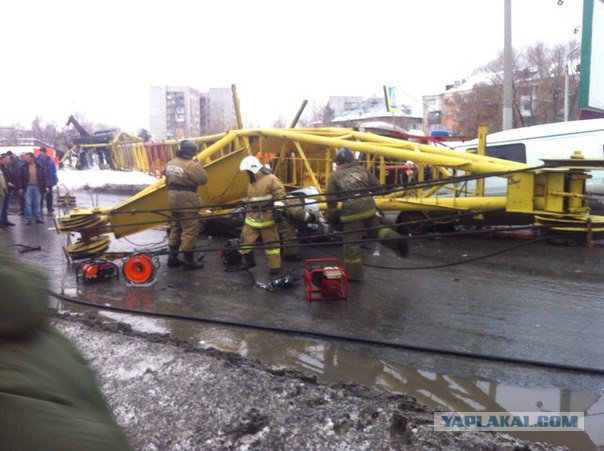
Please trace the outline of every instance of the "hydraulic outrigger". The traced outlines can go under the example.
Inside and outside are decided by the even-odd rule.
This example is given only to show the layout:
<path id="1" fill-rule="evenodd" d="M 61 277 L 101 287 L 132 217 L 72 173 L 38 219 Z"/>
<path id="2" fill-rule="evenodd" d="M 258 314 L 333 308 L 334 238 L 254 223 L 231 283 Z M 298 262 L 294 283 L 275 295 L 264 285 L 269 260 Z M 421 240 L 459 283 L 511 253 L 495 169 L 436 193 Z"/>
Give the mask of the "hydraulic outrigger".
<path id="1" fill-rule="evenodd" d="M 205 137 L 193 139 L 202 149 L 196 157 L 205 165 L 210 182 L 197 190 L 205 206 L 199 213 L 202 219 L 209 219 L 214 215 L 227 213 L 238 202 L 246 196 L 247 178 L 239 172 L 239 162 L 247 155 L 274 154 L 273 170 L 289 190 L 313 186 L 322 194 L 333 169 L 333 158 L 338 148 L 345 146 L 360 154 L 365 165 L 376 174 L 382 183 L 390 187 L 389 193 L 375 196 L 379 209 L 386 211 L 404 212 L 472 213 L 478 221 L 485 212 L 502 210 L 509 214 L 518 214 L 526 218 L 526 222 L 561 233 L 584 234 L 589 241 L 593 235 L 604 233 L 604 217 L 590 215 L 585 188 L 589 168 L 604 167 L 604 160 L 585 160 L 577 153 L 567 160 L 550 161 L 537 169 L 525 164 L 484 156 L 484 138 L 477 154 L 469 153 L 347 129 L 335 128 L 287 129 L 241 129 Z M 157 226 L 170 220 L 166 188 L 163 178 L 114 208 L 77 209 L 68 215 L 57 218 L 57 230 L 64 233 L 79 232 L 82 238 L 64 249 L 70 258 L 85 258 L 105 252 L 110 245 L 109 232 L 118 238 Z M 483 179 L 490 176 L 507 178 L 507 196 L 485 197 Z M 418 166 L 417 182 L 410 184 L 398 183 L 397 167 L 411 161 Z M 166 144 L 175 149 L 177 142 L 173 141 Z M 471 190 L 469 180 L 478 180 Z"/>

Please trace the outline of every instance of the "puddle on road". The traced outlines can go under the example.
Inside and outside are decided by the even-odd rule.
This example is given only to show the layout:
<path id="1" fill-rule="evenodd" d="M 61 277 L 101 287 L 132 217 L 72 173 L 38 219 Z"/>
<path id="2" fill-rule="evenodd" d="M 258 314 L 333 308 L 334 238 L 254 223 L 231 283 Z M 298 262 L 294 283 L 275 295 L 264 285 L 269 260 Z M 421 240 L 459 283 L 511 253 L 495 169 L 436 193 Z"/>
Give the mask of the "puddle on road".
<path id="1" fill-rule="evenodd" d="M 275 367 L 289 367 L 331 382 L 342 381 L 355 382 L 392 392 L 412 395 L 420 402 L 436 409 L 451 411 L 526 412 L 549 412 L 568 411 L 585 413 L 585 432 L 519 432 L 510 434 L 520 439 L 566 446 L 573 450 L 596 450 L 604 446 L 604 395 L 592 392 L 576 392 L 554 388 L 531 388 L 482 380 L 474 380 L 449 374 L 442 374 L 406 366 L 381 358 L 347 350 L 339 345 L 279 334 L 228 327 L 214 327 L 186 321 L 155 319 L 100 310 L 99 317 L 127 323 L 140 332 L 168 334 L 174 338 L 195 343 L 201 347 L 218 349 L 239 354 Z M 74 311 L 80 308 L 64 304 L 63 309 Z"/>
<path id="2" fill-rule="evenodd" d="M 435 356 L 400 352 L 395 359 L 383 349 L 356 346 L 340 342 L 325 342 L 295 336 L 228 327 L 217 327 L 185 321 L 147 318 L 141 316 L 99 311 L 101 317 L 124 322 L 141 332 L 168 334 L 177 339 L 190 341 L 199 345 L 237 353 L 245 357 L 258 360 L 270 366 L 293 368 L 327 381 L 350 381 L 382 389 L 389 392 L 409 394 L 422 403 L 441 410 L 513 412 L 548 412 L 569 411 L 585 413 L 585 432 L 565 432 L 517 433 L 511 434 L 520 439 L 566 446 L 578 450 L 604 449 L 604 391 L 595 383 L 586 390 L 563 390 L 552 386 L 547 377 L 534 378 L 542 383 L 526 382 L 524 377 L 531 369 L 518 370 L 516 375 L 513 368 L 505 367 L 509 373 L 503 382 L 496 382 L 503 371 L 465 371 L 471 377 L 460 377 L 452 374 L 460 368 L 454 359 L 449 366 L 437 362 Z M 150 311 L 154 302 L 153 290 L 130 290 L 121 305 L 135 310 Z M 62 281 L 67 288 L 64 294 L 78 296 L 77 290 L 73 285 L 73 273 L 65 273 Z M 94 205 L 115 204 L 122 196 L 110 196 L 106 199 L 91 195 L 90 203 Z M 123 243 L 116 239 L 112 244 L 113 250 L 127 249 L 131 242 Z M 89 309 L 63 303 L 62 309 L 81 312 Z M 573 380 L 581 375 L 559 373 L 553 378 Z M 165 231 L 155 231 L 147 233 L 146 238 L 164 238 Z M 463 365 L 482 369 L 482 363 L 474 361 Z M 490 376 L 480 379 L 471 379 L 472 372 Z M 81 296 L 87 301 L 98 302 L 94 297 Z M 179 306 L 179 311 L 185 311 L 187 304 Z M 535 369 L 533 373 L 541 373 L 545 371 Z M 112 287 L 103 287 L 110 292 Z M 515 386 L 514 380 L 521 381 Z M 557 386 L 565 386 L 563 381 Z"/>

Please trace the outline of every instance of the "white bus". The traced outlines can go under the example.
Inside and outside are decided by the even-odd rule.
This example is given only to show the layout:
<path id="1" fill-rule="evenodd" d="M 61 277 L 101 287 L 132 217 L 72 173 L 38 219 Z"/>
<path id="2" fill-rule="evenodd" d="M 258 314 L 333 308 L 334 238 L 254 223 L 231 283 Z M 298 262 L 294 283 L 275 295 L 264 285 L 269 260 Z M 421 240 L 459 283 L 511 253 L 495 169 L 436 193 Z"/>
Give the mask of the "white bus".
<path id="1" fill-rule="evenodd" d="M 575 151 L 580 151 L 586 159 L 604 159 L 604 119 L 583 120 L 554 123 L 514 129 L 488 134 L 486 141 L 486 156 L 525 163 L 534 166 L 539 166 L 543 164 L 542 159 L 569 159 Z M 586 181 L 586 191 L 590 193 L 604 194 L 604 170 L 591 170 L 592 178 Z M 506 180 L 501 178 L 491 177 L 485 181 L 485 195 L 506 195 Z M 478 140 L 472 140 L 457 146 L 453 149 L 464 151 L 475 150 L 478 145 Z"/>

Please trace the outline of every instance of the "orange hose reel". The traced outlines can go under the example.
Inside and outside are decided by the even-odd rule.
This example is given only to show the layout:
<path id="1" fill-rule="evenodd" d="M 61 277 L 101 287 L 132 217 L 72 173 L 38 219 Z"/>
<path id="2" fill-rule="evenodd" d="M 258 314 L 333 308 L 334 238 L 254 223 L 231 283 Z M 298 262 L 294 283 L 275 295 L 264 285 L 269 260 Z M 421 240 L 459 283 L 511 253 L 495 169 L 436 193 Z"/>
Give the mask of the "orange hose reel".
<path id="1" fill-rule="evenodd" d="M 130 284 L 140 286 L 142 285 L 147 286 L 155 282 L 156 275 L 159 264 L 159 260 L 157 256 L 145 253 L 136 253 L 124 259 L 122 270 L 125 278 Z"/>

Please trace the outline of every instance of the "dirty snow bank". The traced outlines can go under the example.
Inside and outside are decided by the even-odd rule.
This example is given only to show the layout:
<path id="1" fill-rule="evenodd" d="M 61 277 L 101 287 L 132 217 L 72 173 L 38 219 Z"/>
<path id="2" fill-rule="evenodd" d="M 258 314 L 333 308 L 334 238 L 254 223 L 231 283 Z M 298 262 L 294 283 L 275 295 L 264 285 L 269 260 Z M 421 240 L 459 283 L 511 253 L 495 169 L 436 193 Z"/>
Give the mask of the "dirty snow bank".
<path id="1" fill-rule="evenodd" d="M 102 390 L 135 450 L 194 450 L 213 449 L 236 450 L 265 449 L 286 450 L 411 450 L 424 449 L 447 450 L 483 449 L 536 451 L 565 448 L 521 441 L 506 435 L 482 432 L 434 432 L 433 413 L 410 396 L 383 392 L 353 383 L 325 383 L 296 371 L 270 367 L 237 355 L 212 349 L 200 349 L 171 339 L 166 335 L 135 332 L 128 325 L 121 323 L 104 323 L 92 317 L 68 317 L 54 321 L 58 328 L 76 343 L 99 376 Z"/>
<path id="2" fill-rule="evenodd" d="M 127 171 L 101 170 L 96 168 L 87 170 L 76 170 L 64 169 L 58 171 L 58 180 L 59 178 L 58 190 L 61 195 L 81 191 L 126 192 L 137 192 L 158 181 L 156 177 L 137 171 Z"/>

